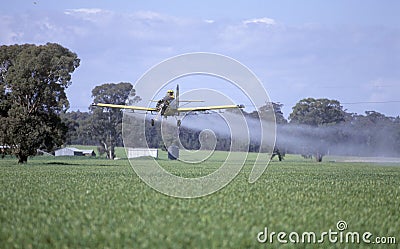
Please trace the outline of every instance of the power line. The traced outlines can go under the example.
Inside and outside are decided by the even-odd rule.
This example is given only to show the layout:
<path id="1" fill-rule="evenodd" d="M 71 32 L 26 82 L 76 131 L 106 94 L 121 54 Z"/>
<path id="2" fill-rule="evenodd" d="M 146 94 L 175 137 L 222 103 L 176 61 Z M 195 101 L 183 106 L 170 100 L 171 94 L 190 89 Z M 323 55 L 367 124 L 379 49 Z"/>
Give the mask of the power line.
<path id="1" fill-rule="evenodd" d="M 346 103 L 344 102 L 340 104 L 351 104 L 349 105 L 354 104 L 379 104 L 394 103 L 400 103 L 400 100 L 394 100 L 392 101 L 368 101 L 352 102 L 347 102 Z"/>

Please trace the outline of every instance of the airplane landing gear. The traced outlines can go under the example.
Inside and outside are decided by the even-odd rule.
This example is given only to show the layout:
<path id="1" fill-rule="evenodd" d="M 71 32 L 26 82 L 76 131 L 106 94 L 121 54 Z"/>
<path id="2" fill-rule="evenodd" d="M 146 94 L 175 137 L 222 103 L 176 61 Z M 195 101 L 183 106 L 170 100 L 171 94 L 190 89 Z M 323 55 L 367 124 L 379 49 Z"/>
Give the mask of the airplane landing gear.
<path id="1" fill-rule="evenodd" d="M 180 127 L 181 125 L 181 120 L 179 118 L 177 121 L 177 126 Z"/>
<path id="2" fill-rule="evenodd" d="M 155 120 L 153 119 L 151 119 L 151 126 L 154 126 L 155 124 Z"/>

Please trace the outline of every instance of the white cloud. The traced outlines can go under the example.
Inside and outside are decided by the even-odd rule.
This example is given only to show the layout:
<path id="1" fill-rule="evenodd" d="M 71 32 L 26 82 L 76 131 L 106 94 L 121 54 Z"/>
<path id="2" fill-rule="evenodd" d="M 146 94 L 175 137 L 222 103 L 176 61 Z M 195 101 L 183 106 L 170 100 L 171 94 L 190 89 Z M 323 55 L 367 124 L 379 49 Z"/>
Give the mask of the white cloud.
<path id="1" fill-rule="evenodd" d="M 114 13 L 112 11 L 100 9 L 98 8 L 81 8 L 77 9 L 68 9 L 64 11 L 64 14 L 67 15 L 75 17 L 82 20 L 89 21 L 95 23 L 106 23 L 110 21 L 113 17 Z"/>
<path id="2" fill-rule="evenodd" d="M 247 25 L 250 24 L 256 24 L 271 25 L 275 25 L 276 23 L 277 22 L 273 19 L 265 17 L 261 18 L 256 18 L 245 20 L 244 19 L 243 24 Z"/>
<path id="3" fill-rule="evenodd" d="M 133 14 L 134 17 L 138 19 L 156 20 L 160 20 L 165 19 L 165 17 L 159 13 L 151 11 L 138 11 Z"/>
<path id="4" fill-rule="evenodd" d="M 80 8 L 78 9 L 68 9 L 63 13 L 71 15 L 76 14 L 98 14 L 104 12 L 102 9 L 96 8 Z"/>

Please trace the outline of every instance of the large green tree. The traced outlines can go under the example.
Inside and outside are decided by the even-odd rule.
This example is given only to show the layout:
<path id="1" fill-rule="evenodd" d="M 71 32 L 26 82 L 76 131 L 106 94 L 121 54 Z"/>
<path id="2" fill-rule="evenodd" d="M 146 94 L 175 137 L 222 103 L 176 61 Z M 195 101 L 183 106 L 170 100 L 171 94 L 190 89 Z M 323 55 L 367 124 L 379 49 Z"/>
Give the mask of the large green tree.
<path id="1" fill-rule="evenodd" d="M 332 124 L 336 124 L 340 122 L 344 121 L 345 113 L 339 101 L 324 98 L 320 99 L 306 98 L 301 100 L 292 108 L 292 112 L 289 117 L 291 123 L 306 124 L 306 125 L 317 126 Z"/>
<path id="2" fill-rule="evenodd" d="M 254 111 L 250 113 L 250 117 L 258 119 L 259 118 L 262 120 L 272 121 L 273 118 L 272 113 L 274 114 L 276 123 L 279 124 L 285 124 L 288 122 L 287 121 L 283 115 L 282 109 L 283 105 L 284 104 L 273 102 L 267 102 L 266 104 L 258 108 L 258 111 Z"/>
<path id="3" fill-rule="evenodd" d="M 67 110 L 69 103 L 65 91 L 71 83 L 71 75 L 79 65 L 80 61 L 76 54 L 58 44 L 49 43 L 39 46 L 30 44 L 6 46 L 0 46 L 0 145 L 5 146 L 13 154 L 17 156 L 19 163 L 26 163 L 29 156 L 34 155 L 39 148 L 50 150 L 54 147 L 62 144 L 67 128 L 61 121 L 59 114 Z"/>
<path id="4" fill-rule="evenodd" d="M 289 115 L 290 125 L 297 124 L 311 126 L 306 129 L 297 129 L 296 133 L 307 131 L 307 134 L 295 134 L 300 140 L 304 140 L 303 151 L 306 155 L 313 154 L 318 162 L 322 161 L 322 158 L 329 149 L 328 141 L 333 138 L 327 137 L 326 133 L 322 132 L 319 128 L 334 125 L 339 123 L 345 121 L 345 112 L 339 101 L 323 98 L 321 99 L 308 98 L 300 100 L 293 108 L 293 112 Z M 312 129 L 309 128 L 314 128 L 314 132 L 309 133 Z"/>
<path id="5" fill-rule="evenodd" d="M 101 147 L 107 154 L 107 158 L 111 159 L 115 159 L 115 149 L 116 145 L 122 145 L 122 128 L 123 110 L 116 108 L 110 108 L 106 107 L 102 108 L 90 106 L 90 110 L 92 113 L 92 125 L 94 138 L 99 142 Z M 123 105 L 127 103 L 131 104 L 140 99 L 135 94 L 132 84 L 124 82 L 119 83 L 108 83 L 97 86 L 92 90 L 92 96 L 94 103 L 102 103 Z"/>

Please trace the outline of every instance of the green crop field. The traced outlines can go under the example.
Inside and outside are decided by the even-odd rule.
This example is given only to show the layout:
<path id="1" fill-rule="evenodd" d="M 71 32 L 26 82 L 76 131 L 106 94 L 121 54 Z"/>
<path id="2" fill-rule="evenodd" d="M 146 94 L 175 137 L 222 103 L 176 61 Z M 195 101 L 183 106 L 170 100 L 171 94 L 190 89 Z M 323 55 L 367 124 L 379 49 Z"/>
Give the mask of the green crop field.
<path id="1" fill-rule="evenodd" d="M 329 162 L 317 163 L 289 154 L 283 162 L 273 161 L 259 180 L 254 185 L 247 182 L 254 155 L 250 155 L 248 162 L 237 177 L 226 187 L 216 193 L 196 199 L 179 199 L 160 194 L 143 183 L 135 173 L 126 159 L 111 161 L 100 158 L 78 158 L 35 157 L 29 160 L 27 165 L 17 165 L 15 158 L 0 159 L 0 248 L 282 248 L 392 248 L 400 248 L 400 164 L 386 164 Z M 324 243 L 280 243 L 276 235 L 272 238 L 274 242 L 258 243 L 257 236 L 267 228 L 269 233 L 285 232 L 287 241 L 290 233 L 315 232 L 319 239 L 322 232 L 338 231 L 337 221 L 346 221 L 347 227 L 343 232 L 371 233 L 370 241 L 377 237 L 396 238 L 396 244 L 386 245 L 341 242 L 332 243 L 325 237 Z M 224 152 L 217 152 L 205 164 L 186 164 L 167 160 L 165 153 L 160 153 L 159 163 L 172 172 L 191 177 L 211 172 L 219 166 L 224 157 Z M 144 164 L 152 159 L 136 159 L 133 163 Z"/>

